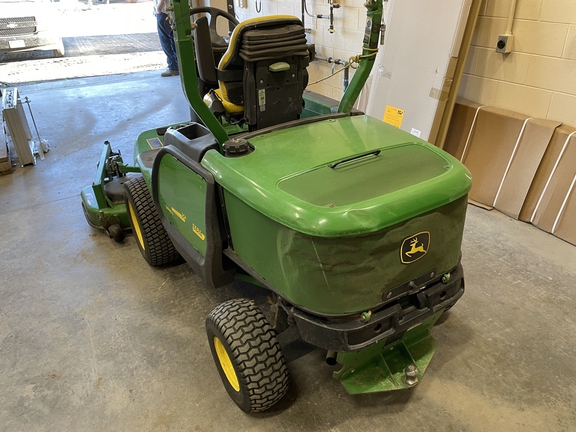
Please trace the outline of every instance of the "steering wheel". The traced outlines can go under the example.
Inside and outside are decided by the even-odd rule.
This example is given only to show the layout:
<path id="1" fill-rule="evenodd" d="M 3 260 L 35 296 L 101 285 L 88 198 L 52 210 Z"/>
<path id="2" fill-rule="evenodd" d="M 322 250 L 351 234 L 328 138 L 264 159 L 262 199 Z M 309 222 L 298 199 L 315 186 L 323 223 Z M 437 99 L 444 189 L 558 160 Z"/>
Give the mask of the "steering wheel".
<path id="1" fill-rule="evenodd" d="M 216 27 L 218 17 L 221 16 L 234 25 L 234 27 L 240 23 L 235 17 L 235 16 L 226 11 L 212 7 L 196 7 L 190 9 L 190 16 L 201 13 L 206 13 L 210 14 L 210 22 L 209 26 L 211 43 L 214 50 L 224 52 L 227 48 L 228 44 L 224 38 L 218 34 Z"/>

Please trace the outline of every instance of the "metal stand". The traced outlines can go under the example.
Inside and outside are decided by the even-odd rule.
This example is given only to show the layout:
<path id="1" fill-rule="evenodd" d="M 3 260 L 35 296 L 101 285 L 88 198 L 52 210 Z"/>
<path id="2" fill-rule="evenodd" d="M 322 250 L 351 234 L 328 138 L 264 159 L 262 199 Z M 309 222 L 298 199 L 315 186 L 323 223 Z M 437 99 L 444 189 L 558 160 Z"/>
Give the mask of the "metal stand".
<path id="1" fill-rule="evenodd" d="M 48 143 L 44 140 L 41 139 L 39 131 L 35 121 L 35 119 L 30 105 L 31 101 L 27 96 L 24 101 L 27 104 L 30 115 L 30 117 L 32 120 L 38 141 L 37 152 L 39 155 L 41 160 L 44 160 L 44 153 L 47 153 L 49 149 Z"/>
<path id="2" fill-rule="evenodd" d="M 12 172 L 12 167 L 8 150 L 8 145 L 7 138 L 5 132 L 4 120 L 0 117 L 0 175 L 9 174 Z"/>
<path id="3" fill-rule="evenodd" d="M 24 166 L 37 163 L 34 154 L 34 143 L 25 113 L 16 88 L 6 88 L 3 93 L 2 100 L 2 107 L 3 117 L 6 123 L 9 135 L 11 136 L 13 144 L 17 154 L 20 165 Z"/>

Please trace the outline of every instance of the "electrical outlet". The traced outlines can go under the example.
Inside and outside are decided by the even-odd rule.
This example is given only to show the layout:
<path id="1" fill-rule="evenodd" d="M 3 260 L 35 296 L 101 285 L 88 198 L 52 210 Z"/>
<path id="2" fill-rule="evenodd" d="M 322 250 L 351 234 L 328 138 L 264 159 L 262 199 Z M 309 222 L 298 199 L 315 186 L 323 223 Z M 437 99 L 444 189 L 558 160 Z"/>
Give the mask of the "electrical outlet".
<path id="1" fill-rule="evenodd" d="M 498 40 L 496 46 L 496 52 L 499 53 L 509 53 L 512 51 L 514 40 L 514 36 L 512 35 L 507 35 L 503 34 L 505 35 L 500 35 L 498 36 Z"/>

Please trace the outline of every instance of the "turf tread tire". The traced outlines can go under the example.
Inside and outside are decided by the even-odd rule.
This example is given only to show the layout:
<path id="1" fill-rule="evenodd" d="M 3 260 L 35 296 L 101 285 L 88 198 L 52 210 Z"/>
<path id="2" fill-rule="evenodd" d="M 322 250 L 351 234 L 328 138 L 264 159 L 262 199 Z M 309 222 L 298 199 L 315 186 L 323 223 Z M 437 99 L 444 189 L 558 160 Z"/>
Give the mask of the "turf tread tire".
<path id="1" fill-rule="evenodd" d="M 252 413 L 264 411 L 274 405 L 286 394 L 289 384 L 289 376 L 287 367 L 278 341 L 275 332 L 262 312 L 247 299 L 234 299 L 223 303 L 216 307 L 209 315 L 206 320 L 206 328 L 210 346 L 216 365 L 225 387 L 231 397 L 243 411 Z M 214 346 L 214 337 L 218 337 L 226 349 L 238 378 L 241 390 L 237 393 L 230 384 L 223 371 Z"/>
<path id="2" fill-rule="evenodd" d="M 175 262 L 182 259 L 174 246 L 163 225 L 154 204 L 149 190 L 143 177 L 137 177 L 125 183 L 126 201 L 131 203 L 133 209 L 141 231 L 144 249 L 137 237 L 136 242 L 142 255 L 149 265 L 154 266 L 164 266 Z M 136 233 L 129 206 L 127 205 L 127 210 L 133 233 Z"/>

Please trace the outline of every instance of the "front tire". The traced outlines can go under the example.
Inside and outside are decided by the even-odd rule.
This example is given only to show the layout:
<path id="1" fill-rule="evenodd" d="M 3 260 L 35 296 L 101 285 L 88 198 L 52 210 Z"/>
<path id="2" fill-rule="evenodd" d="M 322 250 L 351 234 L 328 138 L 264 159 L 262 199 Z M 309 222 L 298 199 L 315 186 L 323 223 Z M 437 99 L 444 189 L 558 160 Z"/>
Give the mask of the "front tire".
<path id="1" fill-rule="evenodd" d="M 212 311 L 206 320 L 206 330 L 212 354 L 222 381 L 228 393 L 239 408 L 246 412 L 258 412 L 266 410 L 278 402 L 287 392 L 289 381 L 288 370 L 274 331 L 261 311 L 247 299 L 234 299 L 221 304 Z"/>
<path id="2" fill-rule="evenodd" d="M 108 233 L 111 238 L 114 239 L 115 242 L 119 243 L 123 241 L 125 237 L 125 235 L 121 227 L 117 224 L 114 224 L 109 227 L 108 228 Z"/>
<path id="3" fill-rule="evenodd" d="M 136 242 L 142 255 L 149 265 L 154 266 L 161 266 L 170 264 L 180 259 L 180 255 L 177 251 L 163 226 L 145 181 L 143 177 L 137 177 L 125 183 L 125 198 L 126 208 L 132 229 L 137 241 Z"/>

